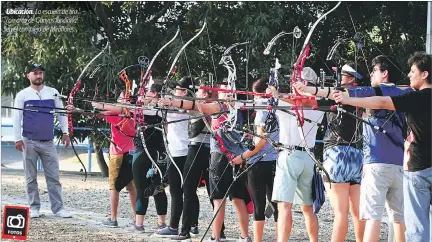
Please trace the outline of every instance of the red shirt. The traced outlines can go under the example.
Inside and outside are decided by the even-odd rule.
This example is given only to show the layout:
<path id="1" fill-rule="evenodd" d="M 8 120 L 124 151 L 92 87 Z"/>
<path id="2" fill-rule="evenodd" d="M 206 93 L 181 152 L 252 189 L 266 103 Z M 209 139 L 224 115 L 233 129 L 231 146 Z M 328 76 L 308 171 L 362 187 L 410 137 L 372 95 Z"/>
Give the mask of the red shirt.
<path id="1" fill-rule="evenodd" d="M 135 135 L 135 121 L 131 119 L 118 116 L 105 116 L 106 121 L 111 124 L 111 132 L 112 140 L 120 149 L 115 146 L 111 142 L 109 152 L 111 154 L 120 154 L 127 153 L 130 151 L 135 149 L 132 137 Z M 122 132 L 119 131 L 115 126 L 122 123 L 120 122 L 124 123 L 118 127 Z M 117 114 L 114 112 L 107 112 L 107 114 Z M 127 136 L 123 134 L 129 135 Z"/>

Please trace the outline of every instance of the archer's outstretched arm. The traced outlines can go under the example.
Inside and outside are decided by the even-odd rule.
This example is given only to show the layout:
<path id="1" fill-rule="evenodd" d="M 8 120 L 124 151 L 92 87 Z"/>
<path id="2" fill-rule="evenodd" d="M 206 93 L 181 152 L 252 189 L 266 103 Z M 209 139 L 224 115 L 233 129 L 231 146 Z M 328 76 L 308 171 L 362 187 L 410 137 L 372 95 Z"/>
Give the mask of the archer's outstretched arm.
<path id="1" fill-rule="evenodd" d="M 200 111 L 205 114 L 211 114 L 223 112 L 222 107 L 219 103 L 216 102 L 212 103 L 203 103 L 196 101 L 186 100 L 182 99 L 178 99 L 160 98 L 158 104 L 161 106 L 169 106 L 187 110 L 193 110 Z"/>
<path id="2" fill-rule="evenodd" d="M 349 97 L 345 94 L 339 91 L 335 91 L 332 96 L 336 102 L 348 105 L 370 109 L 380 109 L 395 110 L 395 107 L 391 98 L 392 97 L 386 96 L 387 97 L 379 96 L 360 98 L 355 98 Z"/>
<path id="3" fill-rule="evenodd" d="M 303 99 L 295 101 L 294 102 L 293 97 L 295 97 L 295 94 L 289 93 L 280 93 L 273 87 L 269 88 L 266 91 L 267 94 L 272 94 L 273 96 L 278 98 L 278 99 L 291 104 L 294 105 L 298 105 L 298 102 L 301 102 L 301 105 L 310 107 L 318 105 L 317 101 L 315 100 L 309 100 Z"/>

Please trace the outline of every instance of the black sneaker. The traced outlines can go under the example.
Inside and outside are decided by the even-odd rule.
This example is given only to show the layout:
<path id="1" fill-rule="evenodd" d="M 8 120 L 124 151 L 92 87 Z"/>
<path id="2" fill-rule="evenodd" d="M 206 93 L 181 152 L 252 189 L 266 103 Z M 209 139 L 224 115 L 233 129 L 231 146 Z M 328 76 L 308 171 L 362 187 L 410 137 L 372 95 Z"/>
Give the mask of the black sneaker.
<path id="1" fill-rule="evenodd" d="M 220 233 L 220 241 L 226 241 L 226 236 L 223 231 Z"/>
<path id="2" fill-rule="evenodd" d="M 171 241 L 192 241 L 191 238 L 190 234 L 188 233 L 184 235 L 180 233 L 180 234 L 175 237 L 173 237 L 172 236 Z"/>
<path id="3" fill-rule="evenodd" d="M 193 236 L 198 236 L 199 234 L 198 226 L 194 226 L 196 227 L 191 227 L 190 234 Z"/>

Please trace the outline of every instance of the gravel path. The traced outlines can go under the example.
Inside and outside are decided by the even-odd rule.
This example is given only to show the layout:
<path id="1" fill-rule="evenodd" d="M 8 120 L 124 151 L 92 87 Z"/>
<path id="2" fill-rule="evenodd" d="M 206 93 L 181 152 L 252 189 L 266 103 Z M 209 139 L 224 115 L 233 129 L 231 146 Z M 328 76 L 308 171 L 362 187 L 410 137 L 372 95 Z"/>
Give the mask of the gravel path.
<path id="1" fill-rule="evenodd" d="M 49 200 L 45 180 L 42 172 L 38 176 L 40 195 L 42 203 L 42 213 L 46 213 L 44 218 L 30 220 L 28 241 L 59 241 L 63 242 L 76 241 L 170 241 L 152 237 L 151 233 L 137 234 L 126 234 L 123 229 L 132 219 L 132 214 L 127 191 L 120 192 L 119 217 L 126 218 L 119 220 L 119 225 L 123 228 L 105 228 L 99 225 L 100 221 L 109 216 L 109 200 L 108 179 L 96 176 L 89 176 L 86 182 L 82 181 L 83 177 L 79 175 L 61 172 L 61 180 L 63 191 L 63 198 L 66 207 L 76 215 L 71 219 L 62 219 L 54 217 L 49 209 Z M 2 169 L 2 177 L 2 207 L 6 204 L 26 204 L 23 170 L 8 170 Z M 330 241 L 333 216 L 328 200 L 318 215 L 320 227 L 319 234 L 320 241 Z M 201 210 L 199 219 L 201 236 L 204 232 L 212 217 L 212 213 L 208 198 L 204 188 L 198 190 Z M 305 229 L 303 217 L 299 207 L 295 207 L 293 215 L 293 229 L 290 241 L 308 241 L 308 237 Z M 233 206 L 228 202 L 225 222 L 226 228 L 226 233 L 229 238 L 237 238 L 239 234 L 238 224 Z M 275 238 L 275 224 L 272 218 L 266 221 L 264 239 L 269 242 Z M 153 199 L 150 199 L 149 208 L 146 220 L 149 226 L 153 225 L 157 220 Z M 353 226 L 350 218 L 349 233 L 346 241 L 355 241 Z M 381 231 L 381 241 L 386 241 L 388 227 L 383 223 Z M 252 215 L 250 221 L 250 232 L 252 235 Z M 168 220 L 170 211 L 168 207 Z M 193 240 L 199 241 L 200 237 Z"/>

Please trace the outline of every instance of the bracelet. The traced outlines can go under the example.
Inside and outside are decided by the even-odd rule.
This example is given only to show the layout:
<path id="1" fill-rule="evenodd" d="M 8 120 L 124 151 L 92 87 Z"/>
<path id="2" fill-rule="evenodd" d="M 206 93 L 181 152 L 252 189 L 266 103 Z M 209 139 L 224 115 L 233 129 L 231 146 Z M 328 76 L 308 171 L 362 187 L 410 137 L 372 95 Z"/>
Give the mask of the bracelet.
<path id="1" fill-rule="evenodd" d="M 317 95 L 318 91 L 318 87 L 315 86 L 315 93 L 313 94 L 314 96 Z"/>
<path id="2" fill-rule="evenodd" d="M 243 162 L 247 160 L 243 158 L 243 153 L 241 153 L 240 157 L 242 161 Z"/>
<path id="3" fill-rule="evenodd" d="M 181 110 L 183 107 L 183 100 L 181 100 L 180 105 L 179 109 L 180 108 Z"/>
<path id="4" fill-rule="evenodd" d="M 327 99 L 329 97 L 331 89 L 330 91 L 330 87 L 328 87 L 328 93 L 326 97 Z"/>

